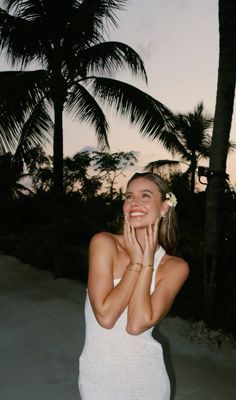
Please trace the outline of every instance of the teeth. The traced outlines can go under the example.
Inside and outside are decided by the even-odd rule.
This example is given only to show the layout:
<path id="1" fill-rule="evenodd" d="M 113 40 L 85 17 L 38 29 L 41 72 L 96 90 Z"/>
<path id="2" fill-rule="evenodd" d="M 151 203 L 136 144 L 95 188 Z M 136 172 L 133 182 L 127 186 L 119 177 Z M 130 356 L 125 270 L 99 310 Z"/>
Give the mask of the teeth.
<path id="1" fill-rule="evenodd" d="M 146 213 L 138 212 L 134 212 L 130 213 L 130 216 L 133 216 L 131 217 L 136 216 L 144 216 L 145 214 Z"/>

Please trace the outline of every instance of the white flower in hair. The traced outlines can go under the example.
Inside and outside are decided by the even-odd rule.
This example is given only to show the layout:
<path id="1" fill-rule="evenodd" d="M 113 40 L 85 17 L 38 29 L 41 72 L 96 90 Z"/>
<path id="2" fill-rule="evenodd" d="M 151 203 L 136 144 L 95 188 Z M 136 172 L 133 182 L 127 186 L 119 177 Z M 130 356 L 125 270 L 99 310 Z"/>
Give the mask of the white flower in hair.
<path id="1" fill-rule="evenodd" d="M 175 195 L 171 192 L 168 192 L 166 195 L 166 199 L 168 199 L 167 204 L 171 207 L 176 207 L 177 203 L 177 199 Z"/>

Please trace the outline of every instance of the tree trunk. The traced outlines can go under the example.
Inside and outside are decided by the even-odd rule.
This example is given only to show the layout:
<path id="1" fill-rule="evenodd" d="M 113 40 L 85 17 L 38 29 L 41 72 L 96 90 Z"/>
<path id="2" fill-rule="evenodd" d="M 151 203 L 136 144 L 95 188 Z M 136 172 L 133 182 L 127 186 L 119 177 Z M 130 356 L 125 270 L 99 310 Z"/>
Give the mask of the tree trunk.
<path id="1" fill-rule="evenodd" d="M 54 266 L 53 264 L 54 277 L 57 278 L 65 275 L 65 266 L 63 260 L 63 250 L 65 245 L 63 238 L 64 205 L 63 174 L 63 115 L 64 103 L 66 98 L 65 83 L 60 71 L 56 71 L 52 82 L 53 92 L 54 114 L 54 131 L 53 154 L 53 221 L 54 241 L 53 252 Z"/>
<path id="2" fill-rule="evenodd" d="M 191 170 L 191 174 L 190 189 L 191 193 L 194 194 L 195 190 L 195 177 L 196 173 L 197 163 L 196 159 L 195 154 L 192 154 L 191 167 L 190 166 Z"/>
<path id="3" fill-rule="evenodd" d="M 222 257 L 224 249 L 224 228 L 223 224 L 225 177 L 229 138 L 232 118 L 235 90 L 236 64 L 236 4 L 235 0 L 219 0 L 219 31 L 220 37 L 218 77 L 217 92 L 214 121 L 207 191 L 205 219 L 205 244 L 204 267 L 204 287 L 206 319 L 207 323 L 211 326 L 215 326 L 217 322 L 217 296 L 219 288 L 219 282 L 223 277 L 222 273 L 224 266 L 222 261 Z"/>
<path id="4" fill-rule="evenodd" d="M 54 192 L 56 195 L 61 197 L 63 194 L 63 107 L 63 103 L 60 98 L 59 99 L 55 99 L 54 104 L 54 131 L 53 154 L 53 169 L 54 183 L 53 181 L 54 187 Z"/>

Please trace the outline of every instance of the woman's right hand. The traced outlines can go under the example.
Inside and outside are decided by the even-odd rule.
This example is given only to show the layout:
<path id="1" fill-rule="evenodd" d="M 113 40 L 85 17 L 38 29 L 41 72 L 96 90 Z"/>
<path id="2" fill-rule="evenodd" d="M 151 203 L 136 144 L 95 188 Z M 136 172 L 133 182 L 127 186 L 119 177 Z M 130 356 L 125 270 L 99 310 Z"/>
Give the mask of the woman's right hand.
<path id="1" fill-rule="evenodd" d="M 139 242 L 138 241 L 136 236 L 135 229 L 132 225 L 130 225 L 128 220 L 125 216 L 124 231 L 124 246 L 130 257 L 130 263 L 132 264 L 139 263 L 137 264 L 142 264 L 143 260 L 143 251 Z"/>

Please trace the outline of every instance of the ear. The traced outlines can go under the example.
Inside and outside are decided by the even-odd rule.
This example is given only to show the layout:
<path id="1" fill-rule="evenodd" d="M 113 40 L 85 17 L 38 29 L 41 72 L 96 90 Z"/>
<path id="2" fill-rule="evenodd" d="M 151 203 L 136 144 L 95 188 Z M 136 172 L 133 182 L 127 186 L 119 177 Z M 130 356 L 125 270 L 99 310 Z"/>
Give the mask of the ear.
<path id="1" fill-rule="evenodd" d="M 167 204 L 168 200 L 165 200 L 162 204 L 160 212 L 160 217 L 165 217 L 165 216 L 169 209 L 169 205 Z"/>

